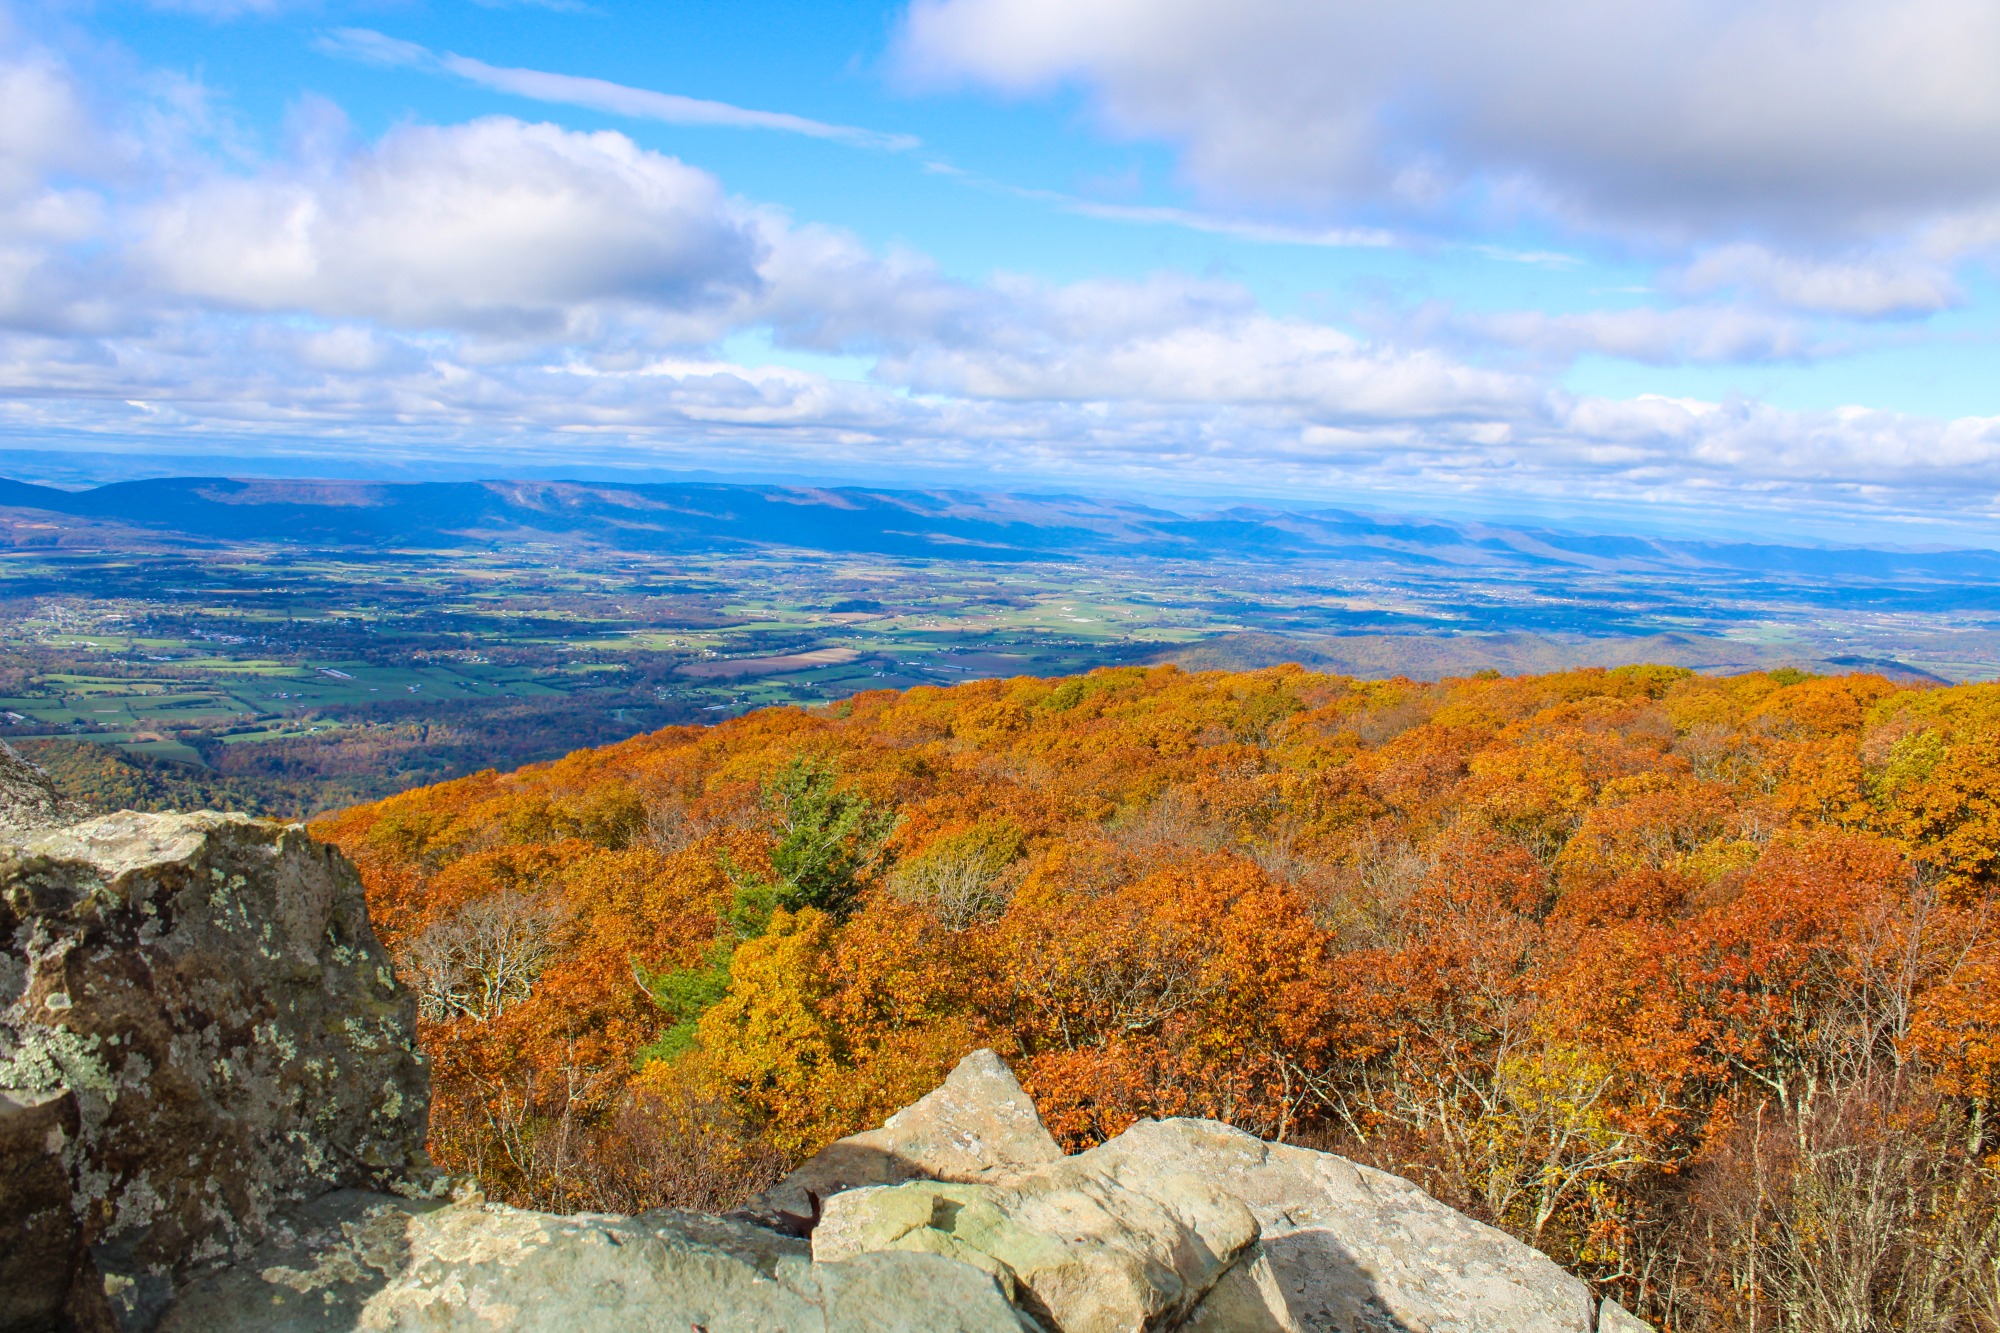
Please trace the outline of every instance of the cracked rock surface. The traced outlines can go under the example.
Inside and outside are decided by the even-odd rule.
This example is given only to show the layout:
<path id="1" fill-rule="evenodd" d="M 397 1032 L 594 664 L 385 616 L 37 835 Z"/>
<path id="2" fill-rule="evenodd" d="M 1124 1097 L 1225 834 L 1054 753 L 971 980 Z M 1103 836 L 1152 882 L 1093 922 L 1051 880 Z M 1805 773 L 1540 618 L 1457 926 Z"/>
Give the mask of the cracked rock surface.
<path id="1" fill-rule="evenodd" d="M 1124 1174 L 1193 1178 L 1241 1200 L 1259 1220 L 1264 1271 L 1240 1265 L 1209 1298 L 1218 1308 L 1243 1309 L 1262 1302 L 1264 1322 L 1219 1322 L 1213 1313 L 1190 1326 L 1202 1330 L 1237 1328 L 1386 1333 L 1420 1329 L 1430 1333 L 1593 1333 L 1596 1309 L 1586 1284 L 1534 1249 L 1441 1203 L 1411 1182 L 1334 1155 L 1265 1141 L 1230 1126 L 1203 1120 L 1143 1121 L 1077 1160 L 1099 1157 Z"/>
<path id="2" fill-rule="evenodd" d="M 964 1061 L 945 1086 L 880 1129 L 833 1144 L 765 1196 L 793 1204 L 811 1186 L 821 1214 L 812 1245 L 823 1259 L 878 1250 L 945 1254 L 990 1271 L 1048 1326 L 1068 1333 L 1123 1328 L 1183 1328 L 1213 1333 L 1639 1333 L 1648 1327 L 1608 1301 L 1601 1311 L 1584 1283 L 1532 1248 L 1443 1204 L 1407 1180 L 1325 1153 L 1265 1141 L 1218 1122 L 1188 1119 L 1142 1121 L 1088 1152 L 1052 1159 L 1013 1109 L 1031 1104 L 992 1052 L 979 1052 Z M 977 1159 L 942 1151 L 936 1145 L 973 1141 L 986 1147 Z M 1002 1136 L 991 1129 L 998 1111 L 1020 1132 Z M 990 1104 L 967 1094 L 987 1089 Z"/>

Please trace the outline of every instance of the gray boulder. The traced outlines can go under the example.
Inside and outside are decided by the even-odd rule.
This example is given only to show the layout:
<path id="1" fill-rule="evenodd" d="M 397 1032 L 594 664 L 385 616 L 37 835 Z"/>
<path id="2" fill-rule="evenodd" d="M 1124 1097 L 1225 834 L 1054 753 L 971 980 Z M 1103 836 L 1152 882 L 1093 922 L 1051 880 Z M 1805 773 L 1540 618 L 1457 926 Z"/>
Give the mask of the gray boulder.
<path id="1" fill-rule="evenodd" d="M 814 1263 L 807 1243 L 743 1221 L 665 1210 L 629 1218 L 594 1215 L 554 1216 L 485 1203 L 474 1194 L 450 1205 L 354 1192 L 325 1197 L 285 1217 L 250 1261 L 206 1276 L 180 1294 L 160 1333 L 347 1333 L 351 1331 L 589 1333 L 610 1329 L 647 1333 L 1018 1333 L 1031 1330 L 988 1274 L 948 1258 L 918 1253 L 866 1254 L 844 1263 Z"/>
<path id="2" fill-rule="evenodd" d="M 141 1328 L 156 1318 L 180 1273 L 254 1245 L 275 1207 L 340 1188 L 405 1181 L 426 1171 L 427 1070 L 413 1043 L 413 1000 L 397 981 L 368 923 L 359 877 L 343 857 L 294 828 L 238 816 L 120 814 L 23 832 L 17 823 L 0 842 L 0 1085 L 18 1108 L 48 1097 L 68 1098 L 77 1119 L 61 1153 L 86 1262 L 79 1271 L 102 1292 L 118 1323 Z M 0 1226 L 19 1225 L 19 1206 L 9 1196 Z"/>
<path id="3" fill-rule="evenodd" d="M 1230 1311 L 1229 1323 L 1199 1312 L 1193 1327 L 1210 1329 L 1237 1327 L 1373 1333 L 1419 1328 L 1434 1333 L 1590 1333 L 1597 1310 L 1586 1285 L 1535 1250 L 1438 1202 L 1412 1183 L 1331 1154 L 1271 1143 L 1214 1121 L 1144 1121 L 1078 1159 L 1098 1157 L 1125 1179 L 1190 1177 L 1241 1200 L 1258 1219 L 1268 1279 L 1251 1264 L 1232 1274 L 1210 1300 Z M 1265 1307 L 1257 1323 L 1241 1323 L 1254 1297 L 1267 1302 L 1274 1284 L 1284 1307 Z"/>
<path id="4" fill-rule="evenodd" d="M 1056 1329 L 1183 1326 L 1211 1333 L 1372 1333 L 1421 1328 L 1436 1333 L 1591 1333 L 1599 1314 L 1585 1284 L 1530 1247 L 1441 1204 L 1410 1182 L 1327 1153 L 1268 1143 L 1215 1121 L 1143 1121 L 1091 1151 L 1062 1159 L 1018 1084 L 993 1052 L 977 1052 L 962 1062 L 946 1085 L 878 1129 L 834 1144 L 757 1202 L 763 1216 L 796 1223 L 818 1203 L 813 1253 L 826 1260 L 874 1251 L 933 1252 L 979 1266 L 1018 1291 L 1020 1302 Z M 1216 1200 L 1241 1202 L 1257 1225 L 1239 1233 Z"/>
<path id="5" fill-rule="evenodd" d="M 846 1191 L 829 1199 L 811 1245 L 817 1261 L 835 1262 L 877 1252 L 931 1253 L 967 1263 L 991 1274 L 1022 1307 L 1059 1333 L 1119 1333 L 1128 1330 L 1178 1327 L 1222 1275 L 1257 1241 L 1257 1222 L 1240 1202 L 1194 1178 L 1147 1175 L 1122 1180 L 1116 1166 L 1089 1161 L 1088 1154 L 1036 1170 L 1006 1186 L 924 1181 Z"/>
<path id="6" fill-rule="evenodd" d="M 809 1230 L 819 1202 L 856 1187 L 892 1185 L 912 1180 L 970 1182 L 991 1181 L 1061 1160 L 1064 1156 L 1006 1063 L 989 1048 L 966 1055 L 938 1088 L 894 1115 L 880 1128 L 837 1140 L 745 1206 L 741 1216 L 795 1232 Z"/>

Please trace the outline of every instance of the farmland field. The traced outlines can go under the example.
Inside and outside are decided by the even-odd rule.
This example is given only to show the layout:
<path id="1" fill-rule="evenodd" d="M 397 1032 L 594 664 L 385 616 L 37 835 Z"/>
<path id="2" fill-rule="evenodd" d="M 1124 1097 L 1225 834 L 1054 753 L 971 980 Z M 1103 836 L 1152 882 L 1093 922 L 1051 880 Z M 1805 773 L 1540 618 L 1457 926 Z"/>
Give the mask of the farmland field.
<path id="1" fill-rule="evenodd" d="M 533 533 L 507 541 L 418 533 L 403 545 L 335 530 L 323 544 L 179 533 L 0 507 L 0 735 L 42 758 L 84 799 L 172 802 L 195 790 L 269 813 L 300 815 L 479 770 L 517 766 L 669 725 L 713 723 L 766 705 L 825 706 L 861 691 L 944 684 L 976 677 L 1067 674 L 1134 660 L 1234 669 L 1291 661 L 1362 676 L 1548 671 L 1571 665 L 1660 659 L 1719 673 L 1785 665 L 1814 670 L 1880 669 L 1907 679 L 1986 679 L 2000 673 L 2000 599 L 1983 556 L 1891 569 L 1832 583 L 1752 566 L 1816 556 L 1780 551 L 1690 577 L 1681 566 L 1708 553 L 1681 547 L 1615 565 L 1590 552 L 1554 565 L 1546 534 L 1500 533 L 1527 553 L 1495 563 L 1495 536 L 1342 518 L 1336 536 L 1365 527 L 1375 545 L 1265 557 L 1230 553 L 1222 540 L 1250 520 L 1203 525 L 1142 512 L 1161 531 L 1195 530 L 1182 555 L 1121 554 L 1075 523 L 1134 523 L 1132 512 L 1065 498 L 1060 522 L 1021 546 L 909 554 L 911 515 L 911 498 L 857 492 L 825 507 L 838 516 L 860 502 L 903 505 L 884 526 L 829 533 L 839 552 L 762 544 L 731 529 L 663 551 L 650 528 L 625 544 Z M 1286 539 L 1298 521 L 1265 515 L 1256 520 Z M 730 505 L 765 493 L 720 488 Z"/>
<path id="2" fill-rule="evenodd" d="M 1057 674 L 1122 660 L 1236 628 L 1235 621 L 1201 609 L 1147 606 L 1106 578 L 1078 587 L 1072 569 L 1008 570 L 1003 577 L 922 562 L 850 563 L 776 557 L 657 561 L 532 553 L 403 552 L 364 562 L 240 548 L 198 566 L 176 555 L 0 553 L 0 736 L 17 742 L 84 741 L 273 785 L 274 808 L 300 813 L 487 766 L 518 764 L 670 724 L 710 722 L 768 704 L 820 705 L 869 688 L 898 688 L 992 674 Z"/>

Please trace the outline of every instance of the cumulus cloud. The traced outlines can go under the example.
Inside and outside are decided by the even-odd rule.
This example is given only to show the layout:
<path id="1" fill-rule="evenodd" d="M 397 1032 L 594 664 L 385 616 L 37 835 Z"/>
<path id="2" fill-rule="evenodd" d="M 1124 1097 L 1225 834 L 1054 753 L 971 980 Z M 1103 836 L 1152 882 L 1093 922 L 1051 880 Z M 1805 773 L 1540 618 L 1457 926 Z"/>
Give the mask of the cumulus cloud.
<path id="1" fill-rule="evenodd" d="M 394 325 L 555 332 L 570 326 L 578 313 L 607 303 L 685 310 L 721 303 L 758 284 L 755 230 L 731 208 L 714 177 L 611 132 L 579 133 L 495 116 L 453 127 L 404 126 L 370 146 L 325 151 L 249 176 L 222 174 L 168 195 L 142 210 L 135 256 L 162 290 L 231 309 L 375 318 Z"/>
<path id="2" fill-rule="evenodd" d="M 14 51 L 0 61 L 0 102 L 8 111 L 0 120 L 0 199 L 14 199 L 42 192 L 51 173 L 87 167 L 101 158 L 104 150 L 80 91 L 68 70 L 46 52 Z"/>
<path id="3" fill-rule="evenodd" d="M 118 322 L 117 302 L 101 290 L 103 277 L 80 251 L 104 232 L 107 209 L 100 179 L 121 169 L 125 150 L 96 120 L 76 79 L 61 62 L 43 50 L 0 47 L 0 158 L 0 325 L 45 331 L 105 328 Z"/>
<path id="4" fill-rule="evenodd" d="M 1942 211 L 1982 204 L 2000 192 L 2000 9 L 1983 0 L 1752 0 L 1724 6 L 1701 0 L 1422 0 L 1384 6 L 1279 0 L 915 0 L 902 39 L 903 66 L 918 81 L 967 80 L 1016 95 L 1080 85 L 1113 131 L 1179 143 L 1187 175 L 1213 197 L 1317 210 L 1362 208 L 1394 213 L 1508 204 L 1652 235 L 1706 236 L 1753 226 L 1802 237 L 1881 234 Z"/>
<path id="5" fill-rule="evenodd" d="M 305 348 L 260 324 L 201 322 L 164 336 L 94 342 L 0 336 L 0 424 L 19 433 L 159 437 L 240 446 L 308 438 L 329 446 L 507 454 L 753 466 L 944 468 L 1011 486 L 1028 477 L 1130 485 L 1211 485 L 1308 497 L 1364 488 L 1444 494 L 1504 491 L 1580 504 L 1593 499 L 1993 519 L 2000 482 L 2000 418 L 1941 421 L 1861 409 L 1798 414 L 1748 402 L 1573 397 L 1518 381 L 1499 392 L 1432 391 L 1420 357 L 1399 386 L 1343 390 L 1338 359 L 1322 367 L 1292 365 L 1292 382 L 1237 351 L 1236 370 L 1213 372 L 1212 396 L 1196 401 L 1143 374 L 1091 382 L 1105 397 L 1019 396 L 1016 382 L 997 395 L 898 392 L 897 387 L 674 353 L 621 362 L 584 356 L 480 362 L 451 342 L 372 330 L 335 331 Z M 1457 409 L 1425 417 L 1412 403 Z M 1394 377 L 1395 357 L 1380 353 L 1380 370 Z"/>
<path id="6" fill-rule="evenodd" d="M 1144 283 L 1093 281 L 1053 289 L 1019 283 L 1001 291 L 1002 305 L 976 338 L 932 339 L 885 355 L 877 371 L 882 380 L 929 394 L 1024 403 L 1133 403 L 1180 408 L 1214 405 L 1295 412 L 1302 421 L 1415 420 L 1515 412 L 1539 396 L 1539 390 L 1519 377 L 1478 370 L 1424 348 L 1408 350 L 1364 342 L 1333 327 L 1261 313 L 1239 288 L 1163 277 Z"/>

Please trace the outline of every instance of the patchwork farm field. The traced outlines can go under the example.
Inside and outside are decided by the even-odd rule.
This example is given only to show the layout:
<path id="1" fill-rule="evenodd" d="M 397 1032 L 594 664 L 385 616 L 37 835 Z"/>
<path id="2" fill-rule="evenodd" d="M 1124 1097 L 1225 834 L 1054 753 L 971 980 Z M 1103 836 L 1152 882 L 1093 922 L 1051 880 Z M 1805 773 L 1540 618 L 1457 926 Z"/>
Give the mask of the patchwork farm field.
<path id="1" fill-rule="evenodd" d="M 821 706 L 867 689 L 904 688 L 999 674 L 1059 675 L 1203 640 L 1240 626 L 1204 607 L 1150 605 L 1141 590 L 1098 577 L 1079 589 L 1075 570 L 1051 567 L 992 574 L 926 562 L 834 561 L 801 556 L 656 560 L 575 552 L 396 552 L 363 561 L 241 547 L 199 562 L 177 553 L 0 553 L 0 736 L 48 757 L 54 744 L 92 743 L 137 761 L 172 761 L 265 788 L 272 811 L 301 814 L 486 767 L 530 762 L 675 723 L 709 723 L 769 705 Z"/>

